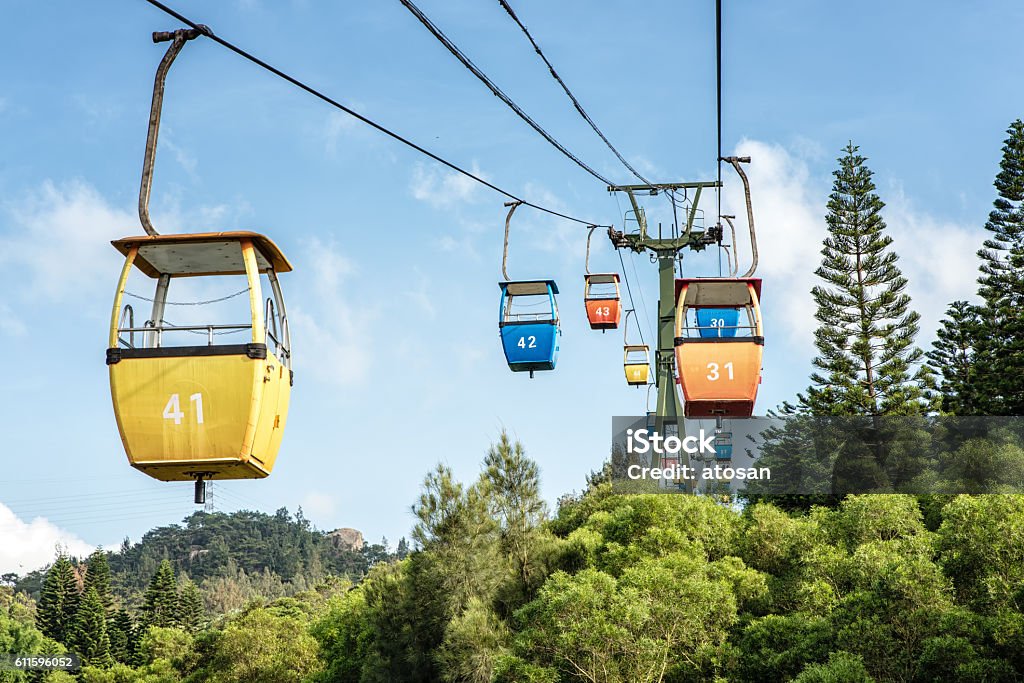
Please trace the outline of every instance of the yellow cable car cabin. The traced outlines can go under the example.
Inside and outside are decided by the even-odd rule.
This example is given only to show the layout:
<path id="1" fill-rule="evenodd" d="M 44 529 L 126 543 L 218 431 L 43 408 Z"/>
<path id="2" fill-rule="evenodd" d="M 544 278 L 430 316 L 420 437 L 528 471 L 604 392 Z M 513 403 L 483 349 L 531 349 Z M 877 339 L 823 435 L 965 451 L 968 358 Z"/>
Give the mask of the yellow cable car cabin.
<path id="1" fill-rule="evenodd" d="M 287 317 L 277 274 L 292 270 L 290 263 L 270 239 L 254 232 L 225 232 L 129 237 L 111 243 L 126 257 L 114 299 L 107 354 L 112 400 L 120 435 L 131 466 L 163 482 L 196 479 L 198 488 L 203 479 L 264 478 L 272 472 L 287 418 L 292 380 L 290 342 Z M 235 294 L 241 318 L 215 323 L 205 320 L 174 324 L 167 321 L 172 306 L 185 304 L 167 300 L 172 281 L 190 278 L 178 286 L 184 291 L 231 281 L 226 275 L 248 286 Z M 136 327 L 131 303 L 122 306 L 133 267 L 156 282 L 150 318 Z M 189 302 L 181 314 L 195 317 L 204 310 L 197 304 L 213 304 L 217 301 Z M 270 296 L 264 301 L 261 277 L 269 286 Z"/>
<path id="2" fill-rule="evenodd" d="M 649 380 L 649 372 L 650 366 L 649 351 L 647 345 L 626 345 L 624 348 L 624 371 L 627 382 L 630 386 L 643 386 L 648 384 Z"/>
<path id="3" fill-rule="evenodd" d="M 685 400 L 685 416 L 689 418 L 748 417 L 752 415 L 761 376 L 764 337 L 759 303 L 761 286 L 760 278 L 699 278 L 676 280 L 677 309 L 676 314 L 675 353 L 678 373 Z M 713 331 L 696 313 L 702 309 L 733 310 L 740 312 L 734 323 L 728 316 L 717 315 Z"/>

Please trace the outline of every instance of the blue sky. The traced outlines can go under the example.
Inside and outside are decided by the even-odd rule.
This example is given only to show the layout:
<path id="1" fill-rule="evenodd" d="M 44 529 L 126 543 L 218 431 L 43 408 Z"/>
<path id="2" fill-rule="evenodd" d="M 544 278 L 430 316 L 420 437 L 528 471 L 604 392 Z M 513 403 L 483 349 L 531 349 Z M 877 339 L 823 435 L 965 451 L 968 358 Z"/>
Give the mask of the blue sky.
<path id="1" fill-rule="evenodd" d="M 285 442 L 273 475 L 264 481 L 217 483 L 212 491 L 217 509 L 301 507 L 318 528 L 357 527 L 371 539 L 407 535 L 422 476 L 441 459 L 468 481 L 503 427 L 516 435 L 540 465 L 548 500 L 580 487 L 607 452 L 611 416 L 644 412 L 645 392 L 626 386 L 621 372 L 621 336 L 588 331 L 581 301 L 585 229 L 524 208 L 514 218 L 509 272 L 514 278 L 553 277 L 560 283 L 564 333 L 558 370 L 530 379 L 507 371 L 495 331 L 505 199 L 450 172 L 202 38 L 186 46 L 169 76 L 151 211 L 161 232 L 252 229 L 271 235 L 297 267 L 282 280 L 292 319 L 296 380 Z M 104 359 L 107 319 L 121 259 L 108 240 L 141 232 L 135 208 L 153 75 L 165 47 L 151 44 L 149 32 L 178 28 L 176 22 L 141 0 L 92 3 L 12 1 L 5 8 L 9 31 L 0 46 L 0 307 L 0 336 L 8 361 L 0 404 L 7 425 L 0 482 L 0 571 L 24 571 L 49 561 L 58 540 L 77 552 L 178 521 L 192 510 L 190 485 L 157 483 L 128 467 L 112 418 Z M 811 299 L 834 160 L 849 139 L 867 154 L 923 327 L 919 343 L 926 347 L 947 302 L 971 294 L 1005 128 L 1024 111 L 1018 72 L 1024 49 L 1014 32 L 1024 21 L 1020 3 L 838 2 L 725 0 L 724 147 L 754 157 L 749 169 L 760 237 L 767 343 L 760 413 L 805 387 L 813 352 Z M 177 0 L 174 8 L 376 121 L 531 201 L 596 222 L 622 225 L 623 204 L 532 132 L 449 55 L 398 1 L 363 3 Z M 715 171 L 713 2 L 652 2 L 626 13 L 621 3 L 519 0 L 512 5 L 591 116 L 632 164 L 655 181 L 713 179 Z M 423 0 L 418 4 L 484 71 L 575 154 L 619 183 L 631 178 L 577 114 L 497 1 Z M 654 268 L 645 257 L 626 257 L 626 265 L 648 340 L 657 298 Z M 618 259 L 605 240 L 595 239 L 592 270 L 618 270 Z M 685 257 L 687 274 L 718 273 L 713 253 Z M 727 172 L 723 208 L 742 215 L 740 184 Z M 659 199 L 648 208 L 654 221 L 666 213 Z"/>

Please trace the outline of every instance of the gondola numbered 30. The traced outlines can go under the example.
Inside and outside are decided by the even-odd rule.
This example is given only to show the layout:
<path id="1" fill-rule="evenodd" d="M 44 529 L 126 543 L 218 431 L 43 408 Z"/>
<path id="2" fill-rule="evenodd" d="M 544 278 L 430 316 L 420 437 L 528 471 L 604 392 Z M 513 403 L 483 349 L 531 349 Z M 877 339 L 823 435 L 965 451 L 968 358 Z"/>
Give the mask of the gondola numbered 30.
<path id="1" fill-rule="evenodd" d="M 746 417 L 752 415 L 761 376 L 764 337 L 759 303 L 761 286 L 760 278 L 693 278 L 676 280 L 677 303 L 675 337 L 676 364 L 685 401 L 684 413 L 687 418 Z M 701 310 L 736 311 L 733 325 L 706 324 L 707 316 L 699 314 Z M 726 318 L 720 313 L 716 323 Z"/>
<path id="2" fill-rule="evenodd" d="M 287 418 L 292 381 L 290 337 L 285 306 L 277 274 L 293 269 L 284 255 L 270 239 L 253 231 L 128 237 L 112 243 L 126 257 L 114 298 L 107 353 L 111 394 L 119 432 L 131 466 L 161 481 L 197 480 L 197 491 L 203 479 L 263 478 L 272 473 Z M 164 321 L 169 285 L 178 278 L 213 278 L 243 274 L 248 282 L 249 322 L 171 326 Z M 122 306 L 127 282 L 134 267 L 157 282 L 150 319 L 136 328 L 130 305 Z M 189 332 L 203 343 L 173 346 L 164 342 L 172 333 Z M 214 343 L 230 332 L 249 333 L 246 343 L 224 344 Z M 260 274 L 266 275 L 273 295 L 263 301 Z"/>
<path id="3" fill-rule="evenodd" d="M 530 280 L 526 281 L 504 281 L 499 283 L 501 294 L 499 313 L 499 331 L 505 356 L 510 370 L 517 372 L 529 372 L 532 379 L 534 371 L 547 371 L 555 369 L 559 350 L 560 325 L 555 295 L 559 292 L 554 280 Z"/>

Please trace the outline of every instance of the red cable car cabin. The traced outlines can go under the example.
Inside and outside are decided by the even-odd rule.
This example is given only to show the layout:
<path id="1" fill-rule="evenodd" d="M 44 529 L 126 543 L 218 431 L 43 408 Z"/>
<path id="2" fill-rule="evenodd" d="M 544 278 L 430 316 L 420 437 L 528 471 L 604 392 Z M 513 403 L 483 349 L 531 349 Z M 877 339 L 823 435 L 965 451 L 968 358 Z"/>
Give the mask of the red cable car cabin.
<path id="1" fill-rule="evenodd" d="M 619 326 L 621 315 L 621 308 L 619 282 L 619 275 L 615 273 L 587 273 L 585 277 L 585 286 L 584 297 L 588 321 L 592 329 L 598 329 L 602 330 L 615 329 Z"/>
<path id="2" fill-rule="evenodd" d="M 764 339 L 759 303 L 761 286 L 760 278 L 691 278 L 676 280 L 676 299 L 677 303 L 675 349 L 676 362 L 685 401 L 685 416 L 689 418 L 748 417 L 752 415 L 760 382 Z M 726 332 L 731 336 L 702 336 L 695 311 L 707 308 L 740 310 L 740 316 L 734 327 Z"/>

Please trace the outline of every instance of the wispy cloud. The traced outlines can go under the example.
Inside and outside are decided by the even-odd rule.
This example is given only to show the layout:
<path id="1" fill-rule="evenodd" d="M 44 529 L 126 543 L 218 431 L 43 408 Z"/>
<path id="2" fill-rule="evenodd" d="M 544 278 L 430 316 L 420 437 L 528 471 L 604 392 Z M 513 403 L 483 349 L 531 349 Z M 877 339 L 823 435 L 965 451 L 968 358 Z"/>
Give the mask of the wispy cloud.
<path id="1" fill-rule="evenodd" d="M 339 143 L 343 136 L 356 129 L 356 120 L 349 115 L 341 112 L 333 111 L 328 113 L 326 122 L 323 129 L 323 134 L 325 149 L 330 157 L 337 157 L 339 149 Z"/>
<path id="2" fill-rule="evenodd" d="M 290 314 L 296 355 L 296 371 L 309 369 L 316 379 L 343 386 L 359 385 L 371 375 L 374 358 L 373 322 L 376 317 L 375 308 L 358 304 L 352 283 L 359 271 L 354 261 L 341 253 L 333 243 L 325 243 L 313 238 L 306 245 L 307 274 L 301 282 L 305 290 L 304 305 L 294 308 Z"/>
<path id="3" fill-rule="evenodd" d="M 68 553 L 77 556 L 84 556 L 92 552 L 95 548 L 70 532 L 61 529 L 41 516 L 27 522 L 20 519 L 11 509 L 0 503 L 0 539 L 4 539 L 0 546 L 0 573 L 11 572 L 22 574 L 41 568 L 53 561 L 58 545 Z"/>
<path id="4" fill-rule="evenodd" d="M 783 333 L 806 354 L 813 350 L 814 303 L 809 290 L 817 283 L 814 271 L 820 258 L 820 251 L 825 232 L 824 211 L 825 195 L 818 190 L 825 186 L 820 179 L 812 180 L 807 161 L 780 145 L 745 139 L 736 146 L 735 155 L 752 157 L 752 163 L 745 168 L 750 180 L 758 242 L 759 260 L 758 273 L 778 286 L 778 291 L 765 291 L 766 306 L 787 323 Z M 723 212 L 736 215 L 737 240 L 741 275 L 750 265 L 751 255 L 742 185 L 737 178 L 724 177 Z"/>
<path id="5" fill-rule="evenodd" d="M 160 146 L 171 152 L 175 160 L 189 176 L 193 180 L 198 179 L 197 168 L 198 164 L 195 156 L 190 152 L 181 146 L 177 145 L 171 134 L 171 131 L 167 131 L 162 137 L 159 142 Z"/>
<path id="6" fill-rule="evenodd" d="M 61 300 L 77 295 L 93 293 L 100 284 L 109 289 L 110 267 L 117 262 L 116 254 L 109 244 L 110 240 L 138 231 L 138 219 L 129 212 L 111 205 L 90 185 L 81 181 L 58 184 L 47 180 L 36 190 L 19 200 L 6 203 L 4 208 L 10 219 L 10 227 L 5 233 L 6 248 L 0 253 L 0 267 L 24 270 L 26 290 L 53 300 Z"/>
<path id="7" fill-rule="evenodd" d="M 300 504 L 306 517 L 312 519 L 315 524 L 318 518 L 328 518 L 335 514 L 337 507 L 337 502 L 334 496 L 320 491 L 309 491 L 302 499 Z"/>
<path id="8" fill-rule="evenodd" d="M 905 194 L 902 184 L 893 182 L 884 190 L 883 199 L 888 203 L 883 213 L 894 241 L 893 246 L 900 256 L 899 265 L 908 279 L 907 289 L 912 298 L 912 306 L 921 316 L 921 333 L 918 339 L 918 345 L 925 346 L 935 338 L 935 333 L 949 303 L 958 299 L 976 300 L 979 261 L 976 254 L 984 238 L 980 229 L 955 223 L 927 213 Z"/>
<path id="9" fill-rule="evenodd" d="M 27 333 L 27 327 L 14 313 L 8 305 L 4 303 L 0 303 L 0 334 L 8 336 L 21 336 Z"/>
<path id="10" fill-rule="evenodd" d="M 414 198 L 427 203 L 435 208 L 447 208 L 475 200 L 480 184 L 460 173 L 443 170 L 435 166 L 429 167 L 419 163 L 413 170 L 413 175 L 410 185 L 410 189 Z M 474 162 L 469 172 L 484 179 L 488 179 Z"/>

